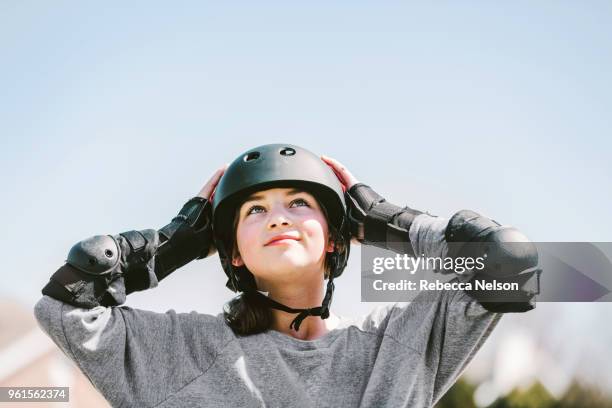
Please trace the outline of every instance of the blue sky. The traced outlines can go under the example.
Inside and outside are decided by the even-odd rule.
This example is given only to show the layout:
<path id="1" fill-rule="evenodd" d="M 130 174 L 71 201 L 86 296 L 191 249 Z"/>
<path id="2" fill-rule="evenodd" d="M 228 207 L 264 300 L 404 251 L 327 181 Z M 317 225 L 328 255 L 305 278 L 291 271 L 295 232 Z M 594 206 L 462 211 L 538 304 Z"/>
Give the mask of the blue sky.
<path id="1" fill-rule="evenodd" d="M 0 294 L 32 305 L 50 274 L 61 265 L 71 244 L 90 235 L 164 226 L 219 166 L 248 148 L 271 142 L 290 142 L 336 158 L 391 201 L 446 217 L 465 207 L 516 226 L 536 241 L 611 241 L 612 233 L 610 214 L 612 71 L 612 7 L 609 2 L 388 2 L 230 2 L 182 2 L 175 6 L 160 2 L 53 2 L 3 1 L 0 5 L 0 121 L 2 132 L 0 180 L 7 190 L 0 202 L 0 211 L 4 216 L 4 276 L 15 276 L 0 286 Z M 217 257 L 186 266 L 153 291 L 133 295 L 132 305 L 161 311 L 170 308 L 216 313 L 229 297 Z M 337 312 L 365 312 L 372 304 L 359 304 L 359 251 L 355 250 L 345 276 L 338 281 Z M 572 319 L 609 315 L 608 304 L 580 305 Z"/>

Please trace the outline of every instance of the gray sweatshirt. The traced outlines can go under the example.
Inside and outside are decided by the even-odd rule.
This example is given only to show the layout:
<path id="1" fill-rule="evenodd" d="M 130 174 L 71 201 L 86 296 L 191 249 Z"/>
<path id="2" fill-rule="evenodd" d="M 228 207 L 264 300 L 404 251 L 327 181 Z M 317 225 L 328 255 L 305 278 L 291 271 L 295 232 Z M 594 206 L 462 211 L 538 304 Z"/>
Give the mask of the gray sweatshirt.
<path id="1" fill-rule="evenodd" d="M 410 407 L 429 407 L 435 404 L 454 383 L 491 333 L 502 315 L 487 310 L 461 290 L 453 291 L 423 291 L 417 296 L 423 300 L 378 307 L 360 319 L 341 317 L 339 326 L 317 340 L 299 340 L 274 330 L 250 336 L 236 336 L 225 323 L 221 313 L 216 316 L 194 312 L 178 313 L 171 309 L 164 314 L 125 306 L 78 308 L 45 295 L 35 304 L 35 315 L 41 327 L 86 376 L 112 406 L 121 407 Z M 410 240 L 416 253 L 432 256 L 445 256 L 447 248 L 444 236 L 447 220 L 422 213 L 415 219 L 409 230 Z"/>

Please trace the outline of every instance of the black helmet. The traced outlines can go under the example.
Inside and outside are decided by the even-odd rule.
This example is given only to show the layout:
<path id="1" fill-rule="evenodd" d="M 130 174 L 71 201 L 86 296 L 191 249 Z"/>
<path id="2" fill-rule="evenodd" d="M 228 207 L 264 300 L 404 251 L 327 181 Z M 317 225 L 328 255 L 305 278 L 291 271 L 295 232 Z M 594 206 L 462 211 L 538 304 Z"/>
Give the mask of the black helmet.
<path id="1" fill-rule="evenodd" d="M 224 270 L 228 278 L 227 287 L 236 292 L 245 292 L 250 291 L 266 298 L 269 306 L 292 313 L 302 312 L 294 322 L 297 331 L 301 321 L 308 315 L 319 315 L 324 319 L 329 316 L 329 306 L 333 292 L 333 279 L 341 275 L 346 266 L 350 249 L 350 229 L 348 223 L 343 187 L 331 168 L 315 154 L 301 147 L 289 144 L 268 144 L 251 149 L 241 155 L 230 164 L 216 187 L 213 199 L 213 227 L 215 244 Z M 318 199 L 327 212 L 329 224 L 338 232 L 336 251 L 327 255 L 330 259 L 331 268 L 327 291 L 322 307 L 310 309 L 295 309 L 289 308 L 270 299 L 258 292 L 252 273 L 244 266 L 235 268 L 231 262 L 232 258 L 231 249 L 227 247 L 234 232 L 232 223 L 238 206 L 249 195 L 255 192 L 278 187 L 298 187 L 310 192 Z"/>

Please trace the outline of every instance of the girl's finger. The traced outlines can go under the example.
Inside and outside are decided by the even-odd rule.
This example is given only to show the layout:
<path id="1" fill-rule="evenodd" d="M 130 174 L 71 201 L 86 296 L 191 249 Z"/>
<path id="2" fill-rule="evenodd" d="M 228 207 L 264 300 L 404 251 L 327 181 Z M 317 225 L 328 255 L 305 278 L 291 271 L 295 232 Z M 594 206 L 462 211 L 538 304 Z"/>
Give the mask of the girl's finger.
<path id="1" fill-rule="evenodd" d="M 339 180 L 343 185 L 346 184 L 346 181 L 343 174 L 341 174 L 337 168 L 333 165 L 330 163 L 326 161 L 326 163 L 334 173 Z"/>
<path id="2" fill-rule="evenodd" d="M 212 177 L 208 181 L 201 190 L 198 195 L 208 199 L 212 199 L 215 190 L 217 185 L 224 173 L 228 166 L 227 162 L 226 164 L 216 170 Z"/>
<path id="3" fill-rule="evenodd" d="M 335 172 L 339 173 L 341 169 L 341 166 L 339 166 L 339 163 L 335 160 L 326 156 L 321 156 L 321 157 Z"/>
<path id="4" fill-rule="evenodd" d="M 343 164 L 336 160 L 327 156 L 322 155 L 321 157 L 334 171 L 338 177 L 343 183 L 347 189 L 351 188 L 354 184 L 358 183 L 357 179 L 351 173 Z"/>
<path id="5" fill-rule="evenodd" d="M 209 182 L 212 186 L 215 186 L 219 181 L 227 168 L 228 164 L 225 164 L 225 165 L 218 169 L 213 176 Z"/>
<path id="6" fill-rule="evenodd" d="M 343 174 L 344 173 L 348 173 L 348 171 L 344 165 L 337 160 L 326 156 L 321 156 L 328 160 L 338 172 Z"/>

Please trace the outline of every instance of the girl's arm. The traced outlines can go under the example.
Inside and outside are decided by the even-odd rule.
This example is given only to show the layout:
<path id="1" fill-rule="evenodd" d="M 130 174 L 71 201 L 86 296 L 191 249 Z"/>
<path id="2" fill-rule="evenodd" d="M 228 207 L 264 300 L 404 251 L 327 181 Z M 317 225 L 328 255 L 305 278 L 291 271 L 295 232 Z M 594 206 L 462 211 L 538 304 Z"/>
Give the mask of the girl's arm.
<path id="1" fill-rule="evenodd" d="M 469 210 L 463 210 L 454 214 L 448 221 L 407 207 L 402 208 L 388 202 L 370 187 L 362 183 L 357 183 L 347 190 L 347 196 L 349 203 L 349 216 L 355 232 L 363 231 L 363 235 L 357 235 L 357 239 L 362 243 L 414 256 L 432 256 L 444 258 L 480 260 L 482 268 L 474 268 L 462 277 L 472 282 L 473 289 L 466 292 L 480 302 L 487 310 L 500 313 L 529 311 L 535 308 L 535 296 L 540 293 L 539 278 L 542 271 L 537 268 L 538 256 L 536 247 L 519 231 L 512 227 L 502 225 L 495 221 Z M 485 290 L 475 284 L 475 279 L 484 287 L 490 283 L 516 283 L 520 287 L 518 291 Z M 443 236 L 427 233 L 428 229 L 422 226 L 436 224 L 438 229 L 440 223 L 445 224 Z"/>
<path id="2" fill-rule="evenodd" d="M 201 190 L 199 194 L 185 203 L 179 213 L 170 223 L 158 230 L 151 229 L 124 232 L 117 235 L 99 235 L 88 238 L 75 244 L 69 252 L 66 263 L 57 270 L 43 289 L 41 293 L 77 307 L 92 308 L 98 306 L 114 306 L 123 304 L 130 293 L 156 287 L 158 282 L 174 271 L 195 259 L 204 258 L 214 253 L 212 230 L 212 212 L 210 199 L 219 180 L 226 168 L 222 166 Z"/>
<path id="3" fill-rule="evenodd" d="M 171 223 L 158 230 L 131 231 L 113 236 L 100 236 L 81 241 L 69 253 L 67 263 L 56 272 L 43 290 L 44 296 L 35 304 L 34 313 L 40 327 L 79 368 L 112 406 L 157 406 L 187 385 L 210 367 L 220 351 L 232 338 L 232 333 L 219 317 L 193 312 L 180 314 L 171 309 L 164 314 L 117 305 L 124 303 L 126 294 L 151 287 L 170 273 L 193 259 L 211 254 L 209 200 L 214 187 L 207 184 L 197 197 L 188 201 Z"/>
<path id="4" fill-rule="evenodd" d="M 459 211 L 448 220 L 406 207 L 400 207 L 387 201 L 370 187 L 360 182 L 339 162 L 331 158 L 322 156 L 323 160 L 332 168 L 346 189 L 346 198 L 350 222 L 353 235 L 359 242 L 404 254 L 415 256 L 424 255 L 430 257 L 473 258 L 484 257 L 485 268 L 465 275 L 460 278 L 478 280 L 482 283 L 516 283 L 519 287 L 519 291 L 473 290 L 466 292 L 481 303 L 487 310 L 495 312 L 524 312 L 535 308 L 535 296 L 540 293 L 539 278 L 542 271 L 537 268 L 538 256 L 536 247 L 519 231 L 512 227 L 504 226 L 495 221 L 469 210 Z"/>
<path id="5" fill-rule="evenodd" d="M 195 197 L 185 204 L 180 212 L 171 222 L 158 231 L 151 229 L 124 232 L 117 235 L 97 235 L 78 242 L 70 250 L 65 264 L 56 271 L 42 290 L 42 294 L 78 307 L 91 308 L 98 306 L 114 306 L 124 304 L 127 294 L 134 292 L 156 287 L 158 282 L 180 267 L 197 258 L 203 258 L 209 254 L 212 240 L 210 209 L 211 205 L 206 199 Z"/>

